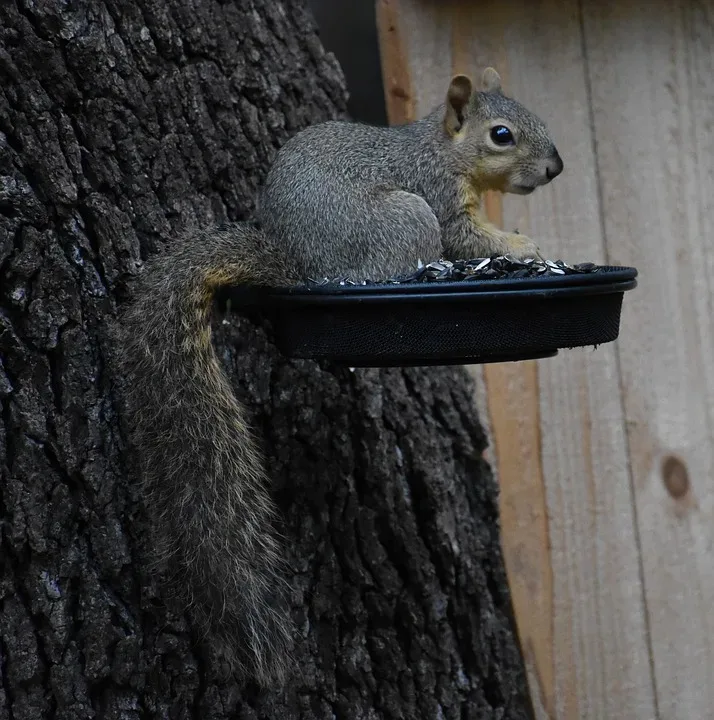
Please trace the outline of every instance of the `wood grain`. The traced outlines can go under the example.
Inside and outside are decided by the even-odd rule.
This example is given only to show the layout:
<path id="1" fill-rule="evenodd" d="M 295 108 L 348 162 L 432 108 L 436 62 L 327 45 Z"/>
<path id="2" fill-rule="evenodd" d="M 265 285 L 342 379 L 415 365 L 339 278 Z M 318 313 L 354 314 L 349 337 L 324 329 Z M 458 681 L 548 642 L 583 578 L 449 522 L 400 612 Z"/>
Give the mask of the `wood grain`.
<path id="1" fill-rule="evenodd" d="M 387 116 L 390 125 L 406 123 L 415 120 L 415 99 L 413 93 L 408 57 L 403 38 L 403 25 L 400 19 L 399 0 L 376 0 L 376 19 Z"/>
<path id="2" fill-rule="evenodd" d="M 620 3 L 604 2 L 583 12 L 608 253 L 612 262 L 634 264 L 640 270 L 640 284 L 624 313 L 619 351 L 630 454 L 659 710 L 661 718 L 710 718 L 714 712 L 714 447 L 714 341 L 712 323 L 714 266 L 708 222 L 714 215 L 714 48 L 713 3 L 658 2 L 630 6 L 625 13 Z"/>

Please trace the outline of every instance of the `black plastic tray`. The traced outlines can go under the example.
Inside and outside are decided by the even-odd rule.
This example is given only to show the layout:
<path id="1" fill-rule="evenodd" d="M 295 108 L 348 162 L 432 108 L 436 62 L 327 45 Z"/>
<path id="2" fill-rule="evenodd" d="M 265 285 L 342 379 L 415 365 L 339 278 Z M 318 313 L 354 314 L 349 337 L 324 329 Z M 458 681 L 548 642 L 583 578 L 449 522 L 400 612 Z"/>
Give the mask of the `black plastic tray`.
<path id="1" fill-rule="evenodd" d="M 274 323 L 278 347 L 289 357 L 330 360 L 353 367 L 470 364 L 521 360 L 553 356 L 559 349 L 598 345 L 615 340 L 619 335 L 620 315 L 624 292 L 636 287 L 637 270 L 629 267 L 600 267 L 595 273 L 533 277 L 346 286 L 338 285 L 314 285 L 275 289 L 236 287 L 226 292 L 232 307 L 257 306 L 269 313 Z"/>

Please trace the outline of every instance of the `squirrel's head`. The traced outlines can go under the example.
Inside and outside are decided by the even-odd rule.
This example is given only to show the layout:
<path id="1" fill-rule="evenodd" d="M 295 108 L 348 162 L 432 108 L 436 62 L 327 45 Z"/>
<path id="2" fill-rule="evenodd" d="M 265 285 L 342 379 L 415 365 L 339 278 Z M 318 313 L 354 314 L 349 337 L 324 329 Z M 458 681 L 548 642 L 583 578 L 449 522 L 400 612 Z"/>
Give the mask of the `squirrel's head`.
<path id="1" fill-rule="evenodd" d="M 502 93 L 500 75 L 492 68 L 487 68 L 483 74 L 484 91 L 474 91 L 470 79 L 464 75 L 457 75 L 451 81 L 447 95 L 443 123 L 454 152 L 457 167 L 479 191 L 494 190 L 519 194 L 529 194 L 537 187 L 548 183 L 563 171 L 563 163 L 543 121 L 519 103 Z"/>

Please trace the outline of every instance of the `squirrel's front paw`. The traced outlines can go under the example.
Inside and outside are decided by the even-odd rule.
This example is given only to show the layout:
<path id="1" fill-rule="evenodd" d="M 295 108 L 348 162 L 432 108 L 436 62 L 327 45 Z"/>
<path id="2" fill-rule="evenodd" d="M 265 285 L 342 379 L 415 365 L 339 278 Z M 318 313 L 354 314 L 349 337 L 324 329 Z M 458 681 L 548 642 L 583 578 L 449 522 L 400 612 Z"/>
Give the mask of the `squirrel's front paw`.
<path id="1" fill-rule="evenodd" d="M 504 239 L 504 254 L 512 254 L 516 259 L 535 258 L 542 259 L 542 256 L 536 243 L 528 237 L 517 233 L 507 235 Z"/>

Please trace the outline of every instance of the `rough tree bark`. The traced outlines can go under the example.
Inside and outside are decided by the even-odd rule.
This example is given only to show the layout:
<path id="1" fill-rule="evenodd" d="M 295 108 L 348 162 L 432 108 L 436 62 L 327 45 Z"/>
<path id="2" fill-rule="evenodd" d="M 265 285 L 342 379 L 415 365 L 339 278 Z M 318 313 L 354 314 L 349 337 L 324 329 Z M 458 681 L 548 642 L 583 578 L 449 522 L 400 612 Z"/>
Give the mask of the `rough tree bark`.
<path id="1" fill-rule="evenodd" d="M 486 440 L 478 423 L 465 374 L 460 369 L 357 370 L 282 359 L 271 343 L 269 328 L 232 316 L 218 326 L 217 344 L 265 449 L 288 541 L 298 664 L 290 686 L 270 692 L 226 678 L 146 571 L 145 509 L 137 492 L 121 419 L 121 378 L 114 372 L 116 313 L 127 297 L 138 260 L 160 250 L 184 225 L 245 218 L 275 148 L 306 124 L 340 115 L 346 102 L 341 71 L 320 45 L 313 26 L 301 5 L 269 0 L 72 0 L 1 0 L 0 13 L 0 461 L 2 467 L 0 586 L 0 717 L 24 720 L 43 718 L 530 718 L 523 666 L 514 631 L 499 540 L 496 486 L 482 455 Z"/>

